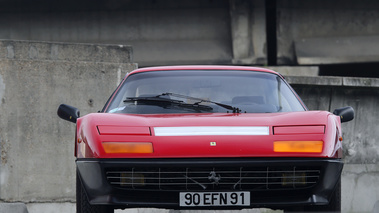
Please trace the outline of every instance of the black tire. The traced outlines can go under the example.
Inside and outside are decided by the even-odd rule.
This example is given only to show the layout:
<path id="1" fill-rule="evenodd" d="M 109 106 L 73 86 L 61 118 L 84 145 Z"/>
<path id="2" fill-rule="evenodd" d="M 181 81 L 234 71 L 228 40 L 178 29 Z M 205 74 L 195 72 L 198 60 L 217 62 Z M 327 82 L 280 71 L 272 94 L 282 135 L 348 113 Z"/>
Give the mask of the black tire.
<path id="1" fill-rule="evenodd" d="M 114 213 L 114 209 L 110 206 L 102 205 L 91 205 L 88 200 L 87 196 L 84 190 L 79 176 L 78 171 L 76 173 L 76 212 L 79 213 Z"/>
<path id="2" fill-rule="evenodd" d="M 324 206 L 310 206 L 308 211 L 313 212 L 327 212 L 340 213 L 341 211 L 341 177 L 340 177 L 337 184 L 334 192 L 333 193 L 329 204 Z"/>
<path id="3" fill-rule="evenodd" d="M 340 213 L 341 211 L 341 178 L 339 178 L 339 180 L 336 186 L 335 190 L 332 195 L 330 202 L 328 205 L 316 206 L 307 206 L 303 208 L 302 207 L 296 208 L 287 209 L 283 212 L 289 213 L 290 212 L 323 212 L 336 213 Z"/>

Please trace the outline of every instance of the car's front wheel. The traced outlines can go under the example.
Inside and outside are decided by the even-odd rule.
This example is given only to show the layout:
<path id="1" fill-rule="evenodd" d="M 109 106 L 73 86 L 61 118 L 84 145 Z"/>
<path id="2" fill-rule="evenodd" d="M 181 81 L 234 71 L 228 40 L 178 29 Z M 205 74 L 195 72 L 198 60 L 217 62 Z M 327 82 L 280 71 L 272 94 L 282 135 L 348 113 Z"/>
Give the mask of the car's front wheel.
<path id="1" fill-rule="evenodd" d="M 314 212 L 330 212 L 337 213 L 341 212 L 341 177 L 340 177 L 335 189 L 335 190 L 333 193 L 329 204 L 325 206 L 313 206 L 307 211 Z"/>
<path id="2" fill-rule="evenodd" d="M 79 213 L 114 213 L 114 209 L 110 206 L 100 205 L 91 205 L 88 200 L 87 196 L 82 185 L 79 175 L 77 170 L 76 175 L 76 212 Z"/>
<path id="3" fill-rule="evenodd" d="M 333 193 L 329 204 L 324 206 L 311 206 L 294 208 L 286 209 L 284 211 L 285 213 L 296 212 L 325 212 L 340 213 L 341 211 L 341 178 L 339 178 L 339 180 Z"/>

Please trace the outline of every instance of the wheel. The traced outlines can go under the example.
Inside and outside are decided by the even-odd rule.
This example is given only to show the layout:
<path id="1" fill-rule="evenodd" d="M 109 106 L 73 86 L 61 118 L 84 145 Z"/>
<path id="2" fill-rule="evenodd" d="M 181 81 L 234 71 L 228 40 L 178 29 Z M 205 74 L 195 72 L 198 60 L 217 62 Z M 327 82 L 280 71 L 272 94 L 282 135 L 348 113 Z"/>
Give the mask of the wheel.
<path id="1" fill-rule="evenodd" d="M 114 211 L 112 207 L 104 205 L 91 205 L 88 200 L 87 196 L 82 185 L 82 183 L 79 176 L 78 171 L 76 173 L 76 212 L 79 213 L 114 213 Z"/>
<path id="2" fill-rule="evenodd" d="M 341 211 L 341 177 L 340 177 L 337 184 L 334 192 L 333 193 L 329 204 L 325 206 L 312 206 L 308 207 L 310 212 L 327 212 L 340 213 Z"/>
<path id="3" fill-rule="evenodd" d="M 321 212 L 340 213 L 341 211 L 341 177 L 340 177 L 335 189 L 335 190 L 332 195 L 331 199 L 328 205 L 316 206 L 310 206 L 294 208 L 284 210 L 284 212 L 288 213 L 291 212 Z"/>

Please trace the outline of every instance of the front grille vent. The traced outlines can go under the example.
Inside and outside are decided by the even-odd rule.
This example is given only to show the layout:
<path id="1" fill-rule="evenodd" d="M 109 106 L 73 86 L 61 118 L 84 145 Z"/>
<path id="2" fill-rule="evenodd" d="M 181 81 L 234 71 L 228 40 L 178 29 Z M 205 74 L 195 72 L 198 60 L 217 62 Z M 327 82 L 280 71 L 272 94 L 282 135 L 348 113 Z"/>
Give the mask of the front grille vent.
<path id="1" fill-rule="evenodd" d="M 159 190 L 250 190 L 285 189 L 294 188 L 307 188 L 313 186 L 318 182 L 320 175 L 320 169 L 316 168 L 300 167 L 266 167 L 250 168 L 246 167 L 234 168 L 192 168 L 131 168 L 113 169 L 106 172 L 106 176 L 110 184 L 117 187 L 132 189 Z"/>

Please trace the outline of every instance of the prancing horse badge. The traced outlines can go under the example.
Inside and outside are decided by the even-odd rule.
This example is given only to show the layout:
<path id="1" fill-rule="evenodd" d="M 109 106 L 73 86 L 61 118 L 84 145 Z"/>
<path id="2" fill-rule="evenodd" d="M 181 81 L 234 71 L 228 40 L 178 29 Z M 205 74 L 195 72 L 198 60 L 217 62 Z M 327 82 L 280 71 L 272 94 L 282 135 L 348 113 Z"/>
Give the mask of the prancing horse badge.
<path id="1" fill-rule="evenodd" d="M 210 142 L 210 146 L 216 146 L 216 142 Z"/>

